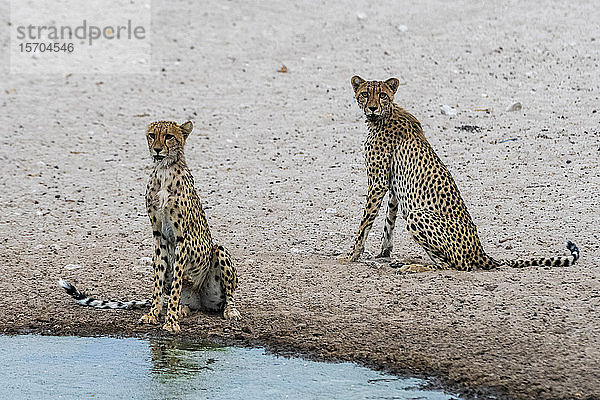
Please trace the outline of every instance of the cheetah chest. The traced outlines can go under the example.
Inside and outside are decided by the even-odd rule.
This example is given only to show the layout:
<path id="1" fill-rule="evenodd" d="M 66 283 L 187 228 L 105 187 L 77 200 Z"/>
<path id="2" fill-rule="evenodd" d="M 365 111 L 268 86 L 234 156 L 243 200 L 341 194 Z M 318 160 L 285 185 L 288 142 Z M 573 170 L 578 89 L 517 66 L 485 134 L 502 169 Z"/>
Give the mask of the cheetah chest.
<path id="1" fill-rule="evenodd" d="M 173 205 L 173 194 L 168 190 L 168 186 L 171 179 L 169 175 L 163 172 L 164 173 L 157 173 L 157 190 L 153 197 L 153 202 L 156 207 L 156 215 L 159 222 L 160 220 L 161 231 L 162 235 L 171 243 L 175 243 L 176 239 L 176 235 L 172 217 L 170 211 Z"/>
<path id="2" fill-rule="evenodd" d="M 171 218 L 169 210 L 170 209 L 169 204 L 170 194 L 167 189 L 162 189 L 157 193 L 158 211 L 158 216 L 161 223 L 161 232 L 164 237 L 171 243 L 175 243 L 176 239 L 176 236 L 172 218 Z"/>

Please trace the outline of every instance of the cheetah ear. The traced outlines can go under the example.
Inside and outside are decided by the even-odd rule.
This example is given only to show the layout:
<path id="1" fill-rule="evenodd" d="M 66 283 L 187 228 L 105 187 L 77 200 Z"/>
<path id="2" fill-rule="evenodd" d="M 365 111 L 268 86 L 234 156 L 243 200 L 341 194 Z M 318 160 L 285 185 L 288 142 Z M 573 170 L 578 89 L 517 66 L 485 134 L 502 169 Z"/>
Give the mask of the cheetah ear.
<path id="1" fill-rule="evenodd" d="M 185 139 L 187 139 L 187 138 L 192 131 L 193 129 L 193 123 L 190 121 L 188 121 L 180 125 L 180 129 L 181 128 Z"/>
<path id="2" fill-rule="evenodd" d="M 365 80 L 358 76 L 354 76 L 351 78 L 351 82 L 354 92 L 356 93 L 360 85 L 365 82 Z"/>
<path id="3" fill-rule="evenodd" d="M 390 78 L 384 82 L 392 91 L 395 94 L 398 88 L 399 84 L 399 80 L 396 78 Z"/>

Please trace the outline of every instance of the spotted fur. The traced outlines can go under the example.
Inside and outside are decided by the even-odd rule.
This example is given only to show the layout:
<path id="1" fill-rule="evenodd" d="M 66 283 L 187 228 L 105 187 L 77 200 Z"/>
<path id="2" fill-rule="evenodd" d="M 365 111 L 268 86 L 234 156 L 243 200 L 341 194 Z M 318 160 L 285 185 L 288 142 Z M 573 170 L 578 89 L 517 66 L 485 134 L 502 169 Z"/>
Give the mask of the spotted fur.
<path id="1" fill-rule="evenodd" d="M 364 243 L 380 208 L 384 196 L 389 192 L 388 209 L 379 257 L 391 257 L 393 233 L 398 212 L 406 221 L 408 231 L 415 241 L 422 246 L 433 261 L 431 265 L 411 263 L 393 263 L 400 273 L 425 271 L 436 269 L 452 269 L 468 271 L 476 269 L 491 269 L 504 265 L 517 268 L 532 266 L 571 266 L 579 257 L 579 250 L 575 244 L 568 242 L 567 246 L 571 256 L 518 260 L 495 261 L 484 252 L 474 224 L 451 174 L 427 141 L 419 122 L 414 116 L 394 103 L 393 99 L 398 87 L 398 80 L 394 78 L 384 81 L 367 81 L 355 75 L 351 80 L 357 103 L 365 115 L 369 132 L 365 146 L 368 181 L 368 193 L 365 208 L 353 249 L 349 254 L 340 256 L 341 260 L 356 261 L 364 250 Z"/>
<path id="2" fill-rule="evenodd" d="M 155 163 L 146 189 L 146 208 L 152 227 L 155 247 L 153 260 L 154 280 L 152 300 L 128 301 L 97 300 L 80 292 L 72 285 L 60 279 L 59 283 L 79 304 L 97 308 L 133 308 L 151 306 L 149 312 L 140 318 L 141 323 L 157 324 L 163 303 L 163 294 L 169 295 L 166 320 L 163 328 L 173 332 L 180 331 L 179 316 L 184 316 L 191 310 L 221 311 L 225 319 L 239 319 L 240 315 L 235 307 L 234 294 L 238 281 L 236 270 L 226 249 L 222 246 L 213 243 L 204 211 L 194 187 L 194 180 L 184 158 L 184 145 L 193 128 L 191 121 L 178 126 L 175 122 L 160 121 L 149 124 L 146 134 L 149 149 Z"/>
<path id="3" fill-rule="evenodd" d="M 149 124 L 146 135 L 149 149 L 154 161 L 154 167 L 146 190 L 146 208 L 152 225 L 155 244 L 155 252 L 153 261 L 154 273 L 154 286 L 152 296 L 152 305 L 150 311 L 139 320 L 143 323 L 156 324 L 162 307 L 163 286 L 166 280 L 170 281 L 170 295 L 164 329 L 174 332 L 181 330 L 178 322 L 180 299 L 190 303 L 190 308 L 201 306 L 222 310 L 225 319 L 237 319 L 241 316 L 235 307 L 233 295 L 237 285 L 237 274 L 230 257 L 224 247 L 213 244 L 207 220 L 200 201 L 194 187 L 194 180 L 184 158 L 184 145 L 193 128 L 191 121 L 180 125 L 174 122 L 160 121 Z M 182 287 L 190 288 L 183 293 L 190 298 L 182 297 Z"/>

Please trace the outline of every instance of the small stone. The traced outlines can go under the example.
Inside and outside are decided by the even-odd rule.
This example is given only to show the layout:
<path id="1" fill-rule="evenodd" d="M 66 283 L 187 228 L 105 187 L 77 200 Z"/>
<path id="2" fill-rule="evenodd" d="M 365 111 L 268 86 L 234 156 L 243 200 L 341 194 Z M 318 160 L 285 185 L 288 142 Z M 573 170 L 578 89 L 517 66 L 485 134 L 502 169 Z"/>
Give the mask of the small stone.
<path id="1" fill-rule="evenodd" d="M 337 210 L 334 208 L 327 208 L 325 211 L 326 213 L 331 214 L 336 214 Z"/>
<path id="2" fill-rule="evenodd" d="M 456 110 L 451 107 L 447 105 L 442 105 L 441 107 L 440 105 L 440 110 L 441 114 L 451 116 L 456 115 Z"/>
<path id="3" fill-rule="evenodd" d="M 83 267 L 81 265 L 73 264 L 68 264 L 64 266 L 64 269 L 69 270 L 73 270 L 78 269 Z"/>
<path id="4" fill-rule="evenodd" d="M 151 265 L 152 265 L 152 258 L 150 257 L 140 257 L 138 261 L 139 264 L 144 266 Z"/>
<path id="5" fill-rule="evenodd" d="M 408 31 L 408 27 L 405 25 L 399 24 L 401 25 L 397 25 L 396 28 L 399 32 L 406 32 Z"/>
<path id="6" fill-rule="evenodd" d="M 515 111 L 519 111 L 522 109 L 522 105 L 520 102 L 516 102 L 507 107 L 506 111 L 509 112 Z"/>
<path id="7" fill-rule="evenodd" d="M 366 14 L 362 12 L 358 12 L 356 15 L 358 20 L 364 20 L 368 17 L 367 16 Z"/>
<path id="8" fill-rule="evenodd" d="M 252 333 L 252 329 L 248 326 L 243 326 L 241 330 L 245 333 L 250 334 Z"/>
<path id="9" fill-rule="evenodd" d="M 149 274 L 153 272 L 153 267 L 150 265 L 140 265 L 138 266 L 134 266 L 132 269 L 133 271 L 145 274 Z"/>
<path id="10" fill-rule="evenodd" d="M 292 253 L 297 254 L 301 252 L 302 252 L 302 250 L 298 248 L 294 247 L 293 247 L 288 250 Z"/>

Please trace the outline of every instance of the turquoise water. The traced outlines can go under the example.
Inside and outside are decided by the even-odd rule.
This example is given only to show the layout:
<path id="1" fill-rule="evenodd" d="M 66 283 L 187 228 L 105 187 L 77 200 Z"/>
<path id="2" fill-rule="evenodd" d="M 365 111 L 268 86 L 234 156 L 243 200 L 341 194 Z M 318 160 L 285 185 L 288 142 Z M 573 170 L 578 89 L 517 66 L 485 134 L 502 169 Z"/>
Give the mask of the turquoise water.
<path id="1" fill-rule="evenodd" d="M 418 390 L 425 381 L 413 378 L 400 378 L 349 363 L 324 363 L 295 358 L 285 358 L 267 354 L 261 349 L 210 346 L 178 341 L 173 342 L 130 338 L 26 336 L 0 336 L 0 399 L 246 399 L 419 399 L 444 400 L 457 398 L 439 391 Z"/>

